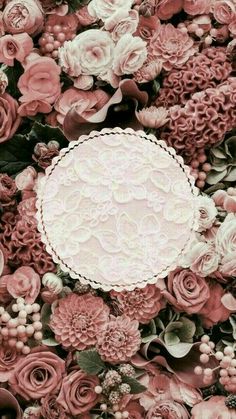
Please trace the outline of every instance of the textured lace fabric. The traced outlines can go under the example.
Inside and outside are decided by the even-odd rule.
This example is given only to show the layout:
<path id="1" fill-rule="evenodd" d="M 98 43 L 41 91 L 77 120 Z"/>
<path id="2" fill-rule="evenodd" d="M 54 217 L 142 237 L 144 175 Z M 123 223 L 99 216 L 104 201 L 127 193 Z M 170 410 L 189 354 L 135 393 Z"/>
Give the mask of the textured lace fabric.
<path id="1" fill-rule="evenodd" d="M 148 283 L 154 283 L 176 267 L 181 254 L 196 227 L 196 219 L 195 200 L 196 190 L 188 169 L 184 164 L 182 158 L 176 155 L 174 149 L 167 147 L 163 141 L 158 141 L 154 136 L 130 129 L 123 130 L 117 128 L 112 130 L 106 129 L 99 132 L 94 131 L 88 136 L 83 136 L 77 141 L 71 143 L 67 149 L 63 149 L 58 157 L 54 158 L 51 166 L 47 169 L 38 191 L 38 227 L 48 251 L 63 270 L 69 273 L 72 278 L 76 278 L 96 288 L 121 290 L 131 290 L 137 287 L 143 287 Z"/>

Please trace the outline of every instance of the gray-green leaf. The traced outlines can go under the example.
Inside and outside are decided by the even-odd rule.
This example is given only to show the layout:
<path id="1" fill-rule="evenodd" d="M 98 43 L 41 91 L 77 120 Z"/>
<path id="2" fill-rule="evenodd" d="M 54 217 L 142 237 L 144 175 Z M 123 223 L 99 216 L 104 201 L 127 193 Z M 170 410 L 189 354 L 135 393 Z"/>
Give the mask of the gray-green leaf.
<path id="1" fill-rule="evenodd" d="M 100 356 L 96 350 L 85 350 L 87 351 L 77 352 L 77 360 L 78 364 L 82 370 L 88 374 L 93 375 L 95 375 L 99 373 L 104 369 L 105 369 L 105 365 Z"/>
<path id="2" fill-rule="evenodd" d="M 134 378 L 125 376 L 122 381 L 125 383 L 129 384 L 131 388 L 131 394 L 138 394 L 146 391 L 147 389 L 144 385 L 140 384 L 139 381 Z"/>

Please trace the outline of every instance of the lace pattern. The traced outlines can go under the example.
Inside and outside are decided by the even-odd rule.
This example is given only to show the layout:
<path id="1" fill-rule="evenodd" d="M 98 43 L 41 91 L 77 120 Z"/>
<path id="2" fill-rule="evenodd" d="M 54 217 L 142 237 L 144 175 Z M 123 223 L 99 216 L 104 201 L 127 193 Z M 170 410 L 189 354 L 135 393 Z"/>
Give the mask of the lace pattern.
<path id="1" fill-rule="evenodd" d="M 93 131 L 89 136 L 81 136 L 78 141 L 71 142 L 68 148 L 61 151 L 47 170 L 38 190 L 37 211 L 38 227 L 47 249 L 56 263 L 74 279 L 78 278 L 83 283 L 88 283 L 95 288 L 101 288 L 105 291 L 114 290 L 131 290 L 137 287 L 143 287 L 148 283 L 156 283 L 159 278 L 163 278 L 178 265 L 178 260 L 193 232 L 197 228 L 195 198 L 197 190 L 194 186 L 194 181 L 180 156 L 163 142 L 158 140 L 152 135 L 147 135 L 142 131 L 117 129 L 105 129 L 100 132 Z"/>

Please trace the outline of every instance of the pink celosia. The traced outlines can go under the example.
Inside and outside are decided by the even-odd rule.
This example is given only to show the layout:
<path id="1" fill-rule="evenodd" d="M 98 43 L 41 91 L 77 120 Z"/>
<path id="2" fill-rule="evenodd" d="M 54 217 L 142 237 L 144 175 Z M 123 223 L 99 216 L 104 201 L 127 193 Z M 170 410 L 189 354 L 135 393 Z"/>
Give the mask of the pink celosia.
<path id="1" fill-rule="evenodd" d="M 139 324 L 137 320 L 131 320 L 128 316 L 122 315 L 124 316 L 117 317 L 111 316 L 109 321 L 106 326 L 97 337 L 98 338 L 97 349 L 102 359 L 113 364 L 123 362 L 127 362 L 139 350 L 141 342 L 141 338 L 139 330 L 138 331 Z"/>
<path id="2" fill-rule="evenodd" d="M 101 334 L 102 330 L 108 322 L 109 310 L 108 306 L 103 302 L 102 298 L 92 296 L 91 294 L 79 295 L 72 293 L 67 296 L 67 297 L 60 299 L 51 319 L 50 326 L 54 332 L 56 340 L 61 343 L 64 348 L 71 349 L 83 350 L 96 344 L 98 338 Z"/>

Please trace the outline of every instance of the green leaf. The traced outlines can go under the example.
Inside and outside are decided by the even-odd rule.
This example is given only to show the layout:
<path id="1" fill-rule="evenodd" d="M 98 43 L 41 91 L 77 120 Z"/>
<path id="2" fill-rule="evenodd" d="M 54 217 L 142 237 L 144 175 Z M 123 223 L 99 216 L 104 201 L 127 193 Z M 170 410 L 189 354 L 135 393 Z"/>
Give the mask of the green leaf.
<path id="1" fill-rule="evenodd" d="M 154 93 L 156 96 L 159 91 L 160 89 L 160 84 L 158 80 L 154 80 L 153 83 L 153 87 L 152 85 Z"/>
<path id="2" fill-rule="evenodd" d="M 149 343 L 150 342 L 158 336 L 156 335 L 149 335 L 142 338 L 142 343 Z"/>
<path id="3" fill-rule="evenodd" d="M 194 322 L 189 319 L 185 317 L 181 317 L 182 327 L 178 332 L 178 335 L 182 343 L 183 342 L 191 342 L 196 330 L 196 326 L 195 326 Z"/>
<path id="4" fill-rule="evenodd" d="M 0 172 L 5 173 L 9 175 L 15 175 L 21 171 L 26 167 L 32 163 L 32 156 L 35 143 L 30 144 L 26 138 L 26 137 L 20 134 L 17 134 L 11 139 L 4 143 L 0 144 Z"/>
<path id="5" fill-rule="evenodd" d="M 60 145 L 60 147 L 65 147 L 68 145 L 68 141 L 64 135 L 61 129 L 57 127 L 53 127 L 47 124 L 43 125 L 43 124 L 37 121 L 35 121 L 30 131 L 27 136 L 28 139 L 31 143 L 31 141 L 35 143 L 39 142 L 43 142 L 47 143 L 52 140 L 56 140 Z"/>
<path id="6" fill-rule="evenodd" d="M 44 345 L 49 346 L 58 346 L 59 344 L 60 343 L 56 341 L 54 337 L 48 337 L 50 338 L 43 339 L 42 342 Z"/>
<path id="7" fill-rule="evenodd" d="M 145 392 L 147 389 L 144 385 L 140 384 L 139 381 L 134 378 L 125 376 L 122 380 L 123 382 L 129 384 L 131 388 L 131 394 L 137 394 Z"/>
<path id="8" fill-rule="evenodd" d="M 21 94 L 17 86 L 18 81 L 20 77 L 24 72 L 23 68 L 19 62 L 15 60 L 14 64 L 15 65 L 11 67 L 6 66 L 2 66 L 2 69 L 7 76 L 8 78 L 8 86 L 6 90 L 6 92 L 10 94 L 16 99 L 18 99 L 21 95 Z"/>
<path id="9" fill-rule="evenodd" d="M 67 0 L 67 1 L 69 8 L 69 12 L 72 13 L 77 11 L 81 6 L 86 4 L 87 2 L 84 0 Z"/>
<path id="10" fill-rule="evenodd" d="M 167 332 L 166 334 L 165 332 L 164 338 L 166 345 L 175 345 L 179 343 L 180 341 L 179 337 L 173 332 Z"/>
<path id="11" fill-rule="evenodd" d="M 105 369 L 105 365 L 100 356 L 97 352 L 96 350 L 85 350 L 87 351 L 77 352 L 77 354 L 78 364 L 82 370 L 88 374 L 93 375 L 95 375 L 99 373 L 104 369 Z"/>

